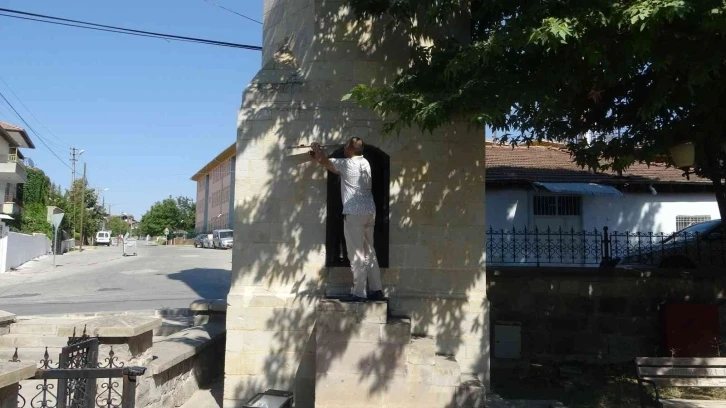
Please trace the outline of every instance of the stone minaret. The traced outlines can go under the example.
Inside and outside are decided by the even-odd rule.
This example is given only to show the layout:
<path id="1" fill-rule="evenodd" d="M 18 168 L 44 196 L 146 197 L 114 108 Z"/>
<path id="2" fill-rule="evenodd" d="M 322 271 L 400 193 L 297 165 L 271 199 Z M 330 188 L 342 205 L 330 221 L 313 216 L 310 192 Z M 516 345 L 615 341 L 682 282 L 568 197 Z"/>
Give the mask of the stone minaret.
<path id="1" fill-rule="evenodd" d="M 261 70 L 245 90 L 239 114 L 235 190 L 235 240 L 232 287 L 228 299 L 224 408 L 240 407 L 254 394 L 271 388 L 295 391 L 296 407 L 350 406 L 447 406 L 446 398 L 462 398 L 460 382 L 489 384 L 489 329 L 485 271 L 485 136 L 465 123 L 455 123 L 432 134 L 409 129 L 397 135 L 382 135 L 382 118 L 341 98 L 356 84 L 386 84 L 398 67 L 407 64 L 407 38 L 379 21 L 358 21 L 352 17 L 343 0 L 264 0 L 264 47 Z M 389 266 L 381 272 L 390 300 L 385 310 L 366 305 L 356 309 L 321 301 L 326 295 L 344 290 L 352 281 L 349 269 L 326 267 L 327 172 L 308 161 L 307 150 L 293 147 L 316 141 L 327 144 L 342 143 L 354 135 L 388 154 L 390 170 L 388 214 L 376 214 L 380 218 L 388 216 Z"/>

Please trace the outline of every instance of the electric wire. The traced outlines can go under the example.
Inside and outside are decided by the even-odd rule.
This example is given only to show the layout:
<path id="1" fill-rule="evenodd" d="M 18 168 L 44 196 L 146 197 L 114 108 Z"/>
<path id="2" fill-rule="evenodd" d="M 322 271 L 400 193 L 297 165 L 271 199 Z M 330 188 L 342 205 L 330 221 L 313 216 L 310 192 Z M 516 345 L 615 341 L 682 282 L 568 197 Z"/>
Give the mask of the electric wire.
<path id="1" fill-rule="evenodd" d="M 188 42 L 258 51 L 262 50 L 262 47 L 257 46 L 191 37 L 131 29 L 76 20 L 34 13 L 30 13 L 12 9 L 0 8 L 0 16 L 64 26 L 107 32 L 153 38 L 157 38 L 176 41 Z"/>
<path id="2" fill-rule="evenodd" d="M 32 111 L 22 100 L 13 90 L 7 82 L 0 76 L 0 80 L 8 89 L 11 93 L 20 103 L 35 120 L 45 129 L 53 136 L 60 141 L 62 145 L 54 142 L 52 143 L 63 148 L 72 147 L 68 143 L 56 135 L 36 117 Z M 53 141 L 47 140 L 51 143 Z"/>
<path id="3" fill-rule="evenodd" d="M 204 0 L 205 2 L 209 4 L 220 8 L 229 12 L 237 15 L 246 19 L 254 22 L 260 24 L 264 24 L 258 20 L 252 18 L 227 8 L 209 0 Z"/>
<path id="4" fill-rule="evenodd" d="M 11 109 L 33 134 L 38 137 L 41 142 L 57 159 L 67 167 L 70 169 L 72 168 L 59 156 L 55 152 L 45 141 L 43 137 L 37 132 L 33 128 L 15 108 L 0 90 L 0 96 Z"/>

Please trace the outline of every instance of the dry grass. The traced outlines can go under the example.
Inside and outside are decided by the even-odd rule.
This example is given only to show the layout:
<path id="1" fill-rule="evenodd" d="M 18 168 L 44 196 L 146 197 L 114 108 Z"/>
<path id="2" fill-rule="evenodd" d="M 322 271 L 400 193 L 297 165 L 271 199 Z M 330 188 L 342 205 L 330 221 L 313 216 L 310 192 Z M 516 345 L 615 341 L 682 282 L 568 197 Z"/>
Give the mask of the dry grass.
<path id="1" fill-rule="evenodd" d="M 640 408 L 640 395 L 633 365 L 611 366 L 566 365 L 574 368 L 574 372 L 563 374 L 558 365 L 532 364 L 515 368 L 493 368 L 491 376 L 493 392 L 506 399 L 542 399 L 557 400 L 564 403 L 569 408 Z M 705 399 L 726 399 L 726 388 L 710 388 L 681 387 L 659 389 L 662 398 Z"/>

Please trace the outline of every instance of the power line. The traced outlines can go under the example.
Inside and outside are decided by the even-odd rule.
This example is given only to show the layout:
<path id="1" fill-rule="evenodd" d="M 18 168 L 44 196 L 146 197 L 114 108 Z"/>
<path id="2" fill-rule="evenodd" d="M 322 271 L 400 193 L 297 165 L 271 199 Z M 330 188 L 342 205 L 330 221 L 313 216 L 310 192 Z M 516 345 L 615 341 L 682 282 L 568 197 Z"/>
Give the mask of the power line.
<path id="1" fill-rule="evenodd" d="M 264 24 L 258 20 L 252 18 L 227 8 L 209 0 L 203 0 L 206 2 L 211 5 L 215 6 L 237 15 L 251 21 L 255 22 L 259 24 Z"/>
<path id="2" fill-rule="evenodd" d="M 66 166 L 70 169 L 70 166 L 53 151 L 48 145 L 45 141 L 32 127 L 15 108 L 0 90 L 0 96 L 8 105 L 12 110 L 18 117 L 27 127 L 34 134 L 38 137 L 38 138 L 54 156 Z"/>
<path id="3" fill-rule="evenodd" d="M 53 136 L 61 142 L 70 147 L 70 145 L 52 132 L 52 131 L 39 120 L 22 100 L 13 90 L 5 80 L 0 76 L 0 82 L 2 82 L 15 97 L 20 103 L 37 122 L 44 128 Z M 54 144 L 58 146 L 57 142 L 52 144 Z M 59 146 L 64 148 L 67 146 Z"/>
<path id="4" fill-rule="evenodd" d="M 204 44 L 243 49 L 260 51 L 263 47 L 243 44 L 204 39 L 200 38 L 183 36 L 131 29 L 82 21 L 20 11 L 10 9 L 0 8 L 0 16 L 33 21 L 57 25 L 88 29 L 93 30 L 145 37 L 158 38 L 169 40 L 198 43 Z"/>

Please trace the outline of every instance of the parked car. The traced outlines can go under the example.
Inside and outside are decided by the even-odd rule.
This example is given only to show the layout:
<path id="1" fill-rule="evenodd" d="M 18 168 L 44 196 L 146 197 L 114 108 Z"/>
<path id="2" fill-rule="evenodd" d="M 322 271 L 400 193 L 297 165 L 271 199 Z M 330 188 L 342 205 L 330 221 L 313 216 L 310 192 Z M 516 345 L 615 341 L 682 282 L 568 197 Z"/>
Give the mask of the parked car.
<path id="1" fill-rule="evenodd" d="M 212 248 L 212 240 L 213 234 L 204 234 L 202 245 L 203 248 Z"/>
<path id="2" fill-rule="evenodd" d="M 199 234 L 195 237 L 194 242 L 194 247 L 197 248 L 202 248 L 204 247 L 203 243 L 207 236 L 207 234 Z"/>
<path id="3" fill-rule="evenodd" d="M 692 225 L 667 237 L 654 235 L 647 235 L 647 242 L 643 243 L 643 236 L 637 246 L 631 245 L 630 255 L 625 257 L 618 263 L 618 267 L 649 266 L 656 266 L 663 268 L 721 267 L 726 266 L 726 235 L 724 225 L 721 220 L 713 220 Z"/>
<path id="4" fill-rule="evenodd" d="M 109 231 L 101 231 L 97 232 L 94 245 L 103 245 L 110 246 L 111 244 L 111 232 Z"/>
<path id="5" fill-rule="evenodd" d="M 219 248 L 223 249 L 233 248 L 233 230 L 229 229 L 220 229 L 213 231 L 212 247 L 215 249 Z"/>

